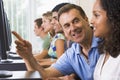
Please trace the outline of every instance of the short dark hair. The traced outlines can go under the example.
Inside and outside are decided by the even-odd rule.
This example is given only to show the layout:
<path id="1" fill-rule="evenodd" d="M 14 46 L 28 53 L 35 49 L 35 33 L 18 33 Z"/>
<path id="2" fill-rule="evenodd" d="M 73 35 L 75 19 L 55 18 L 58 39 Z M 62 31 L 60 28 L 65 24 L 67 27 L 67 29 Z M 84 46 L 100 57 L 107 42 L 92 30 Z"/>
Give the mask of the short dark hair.
<path id="1" fill-rule="evenodd" d="M 80 14 L 84 19 L 87 18 L 87 17 L 84 11 L 80 6 L 73 4 L 67 4 L 61 8 L 60 9 L 58 12 L 58 21 L 60 16 L 60 15 L 66 12 L 68 12 L 72 9 L 74 9 L 78 10 Z"/>
<path id="2" fill-rule="evenodd" d="M 57 5 L 52 9 L 52 12 L 58 12 L 60 8 L 67 4 L 70 4 L 68 3 L 61 3 Z"/>
<path id="3" fill-rule="evenodd" d="M 42 18 L 38 18 L 33 21 L 37 24 L 38 28 L 40 28 L 42 24 Z"/>

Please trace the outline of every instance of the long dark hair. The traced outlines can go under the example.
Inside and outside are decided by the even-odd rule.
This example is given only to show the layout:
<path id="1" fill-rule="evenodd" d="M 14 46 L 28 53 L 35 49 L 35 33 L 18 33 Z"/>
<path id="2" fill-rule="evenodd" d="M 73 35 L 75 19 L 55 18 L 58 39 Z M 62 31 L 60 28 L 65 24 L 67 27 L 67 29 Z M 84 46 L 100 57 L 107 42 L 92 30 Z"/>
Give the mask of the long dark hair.
<path id="1" fill-rule="evenodd" d="M 103 39 L 98 48 L 100 52 L 100 53 L 104 53 L 104 51 L 110 52 L 108 53 L 113 57 L 117 57 L 120 53 L 120 36 L 119 38 L 120 34 L 120 0 L 100 0 L 100 4 L 103 10 L 104 9 L 106 11 L 107 19 L 107 23 L 110 30 L 109 36 L 110 35 L 108 38 L 108 40 Z"/>

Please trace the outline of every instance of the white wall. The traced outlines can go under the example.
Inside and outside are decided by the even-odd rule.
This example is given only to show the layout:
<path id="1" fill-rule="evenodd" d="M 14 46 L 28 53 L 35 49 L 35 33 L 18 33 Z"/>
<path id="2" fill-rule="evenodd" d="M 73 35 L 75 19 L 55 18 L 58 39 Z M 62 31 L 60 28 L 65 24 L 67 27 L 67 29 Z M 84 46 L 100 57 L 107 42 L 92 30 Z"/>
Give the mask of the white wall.
<path id="1" fill-rule="evenodd" d="M 89 19 L 89 22 L 92 16 L 92 11 L 93 5 L 95 0 L 80 0 L 80 5 L 85 11 Z"/>

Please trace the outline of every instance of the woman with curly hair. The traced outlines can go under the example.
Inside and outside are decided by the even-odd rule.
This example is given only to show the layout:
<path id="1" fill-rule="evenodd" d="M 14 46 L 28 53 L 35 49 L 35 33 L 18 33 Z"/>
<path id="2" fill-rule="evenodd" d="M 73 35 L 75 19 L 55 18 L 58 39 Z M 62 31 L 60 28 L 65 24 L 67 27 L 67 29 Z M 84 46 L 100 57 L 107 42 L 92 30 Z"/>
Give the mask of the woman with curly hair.
<path id="1" fill-rule="evenodd" d="M 100 38 L 102 39 L 99 46 L 98 45 L 99 52 L 100 50 L 101 55 L 96 66 L 94 73 L 94 80 L 120 80 L 120 36 L 119 38 L 120 34 L 120 0 L 96 0 L 96 1 L 93 8 L 93 16 L 91 22 L 93 24 L 94 28 L 94 34 L 95 36 Z"/>

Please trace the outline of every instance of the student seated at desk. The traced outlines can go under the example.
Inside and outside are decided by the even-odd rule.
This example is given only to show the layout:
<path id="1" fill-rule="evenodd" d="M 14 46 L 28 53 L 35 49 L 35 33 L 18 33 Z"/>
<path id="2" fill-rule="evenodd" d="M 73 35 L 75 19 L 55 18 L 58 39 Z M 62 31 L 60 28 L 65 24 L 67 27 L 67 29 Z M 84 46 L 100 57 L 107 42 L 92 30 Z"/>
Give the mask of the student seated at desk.
<path id="1" fill-rule="evenodd" d="M 50 37 L 48 33 L 46 32 L 44 32 L 44 28 L 42 26 L 42 18 L 37 18 L 34 22 L 34 31 L 35 35 L 40 37 L 43 42 L 42 44 L 41 42 L 42 46 L 41 44 L 42 48 L 42 51 L 39 53 L 34 53 L 36 54 L 40 54 L 42 58 L 43 56 L 44 58 L 44 55 L 48 53 L 48 51 L 50 44 Z"/>
<path id="2" fill-rule="evenodd" d="M 59 22 L 58 19 L 58 12 L 60 8 L 67 4 L 70 4 L 68 3 L 59 3 L 61 4 L 57 4 L 52 10 L 52 16 L 53 20 L 52 18 L 52 24 L 55 26 L 59 26 L 55 28 L 58 28 L 59 31 L 59 27 L 61 30 L 62 27 Z M 74 41 L 70 41 L 73 40 L 66 34 L 65 34 L 64 30 L 63 30 L 65 37 L 66 41 L 65 39 L 65 45 L 64 43 L 65 47 L 65 51 L 66 50 L 71 47 L 71 46 L 73 42 Z"/>
<path id="3" fill-rule="evenodd" d="M 61 25 L 60 27 L 58 26 L 54 26 L 52 22 L 51 23 L 52 19 L 52 12 L 48 12 L 43 14 L 43 19 L 42 17 L 43 21 L 42 25 L 44 28 L 44 32 L 49 32 L 50 35 L 53 30 L 55 31 L 55 35 L 53 36 L 52 34 L 51 43 L 47 54 L 44 54 L 44 58 L 42 55 L 41 57 L 41 54 L 37 55 L 34 56 L 37 61 L 39 61 L 40 64 L 45 67 L 49 66 L 56 61 L 56 59 L 60 57 L 64 52 L 65 51 L 64 48 L 65 50 L 64 46 L 65 42 L 64 44 L 65 40 L 65 39 L 62 29 Z M 51 57 L 49 58 L 45 58 L 46 57 Z"/>

